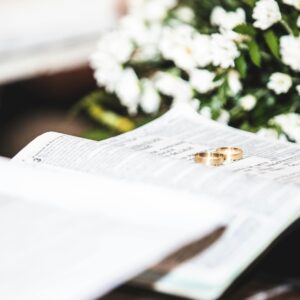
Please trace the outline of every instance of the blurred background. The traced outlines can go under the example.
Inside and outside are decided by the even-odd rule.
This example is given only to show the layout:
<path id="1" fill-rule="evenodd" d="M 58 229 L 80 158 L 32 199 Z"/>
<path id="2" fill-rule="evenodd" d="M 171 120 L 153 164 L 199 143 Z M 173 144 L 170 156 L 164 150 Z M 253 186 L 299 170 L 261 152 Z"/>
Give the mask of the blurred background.
<path id="1" fill-rule="evenodd" d="M 71 119 L 67 117 L 69 109 L 83 96 L 96 87 L 91 70 L 88 65 L 88 60 L 96 45 L 101 33 L 114 27 L 118 18 L 122 13 L 124 1 L 120 0 L 14 0 L 1 0 L 0 5 L 0 144 L 0 156 L 12 157 L 23 147 L 34 138 L 43 132 L 52 131 L 57 131 L 75 135 L 79 135 L 87 129 L 90 121 L 81 116 Z"/>

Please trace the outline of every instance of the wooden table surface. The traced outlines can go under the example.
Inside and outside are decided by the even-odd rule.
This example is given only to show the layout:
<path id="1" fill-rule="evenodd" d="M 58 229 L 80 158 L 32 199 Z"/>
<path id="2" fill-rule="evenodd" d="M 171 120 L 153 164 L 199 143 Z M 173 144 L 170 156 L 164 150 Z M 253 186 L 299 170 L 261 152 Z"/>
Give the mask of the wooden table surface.
<path id="1" fill-rule="evenodd" d="M 225 300 L 239 300 L 243 299 L 252 300 L 289 300 L 300 299 L 300 227 L 297 225 L 275 243 L 267 253 L 252 266 L 227 292 L 222 298 Z M 146 290 L 125 285 L 105 296 L 100 300 L 182 300 L 183 298 L 174 297 L 160 294 Z"/>

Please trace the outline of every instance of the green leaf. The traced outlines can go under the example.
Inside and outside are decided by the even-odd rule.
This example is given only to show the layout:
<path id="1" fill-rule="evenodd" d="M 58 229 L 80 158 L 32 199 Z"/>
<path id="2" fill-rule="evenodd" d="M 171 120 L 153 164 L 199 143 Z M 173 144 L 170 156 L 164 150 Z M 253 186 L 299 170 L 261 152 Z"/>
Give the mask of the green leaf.
<path id="1" fill-rule="evenodd" d="M 224 78 L 224 74 L 220 74 L 216 75 L 213 81 L 213 82 L 217 82 L 223 79 Z"/>
<path id="2" fill-rule="evenodd" d="M 277 37 L 273 31 L 272 30 L 268 30 L 264 35 L 265 40 L 268 47 L 273 55 L 278 59 L 280 59 L 279 48 L 279 41 Z"/>
<path id="3" fill-rule="evenodd" d="M 254 6 L 256 2 L 256 0 L 242 0 L 245 4 L 251 7 L 255 7 Z"/>
<path id="4" fill-rule="evenodd" d="M 256 31 L 254 27 L 248 24 L 241 24 L 234 28 L 234 31 L 237 33 L 245 35 L 254 36 L 256 35 Z"/>
<path id="5" fill-rule="evenodd" d="M 261 65 L 261 53 L 258 44 L 253 40 L 252 40 L 248 43 L 249 49 L 249 51 L 250 57 L 253 63 L 258 67 L 262 66 Z"/>
<path id="6" fill-rule="evenodd" d="M 247 70 L 248 68 L 247 63 L 244 56 L 242 54 L 241 56 L 237 58 L 235 62 L 236 66 L 236 67 L 242 78 L 245 78 L 247 74 Z"/>

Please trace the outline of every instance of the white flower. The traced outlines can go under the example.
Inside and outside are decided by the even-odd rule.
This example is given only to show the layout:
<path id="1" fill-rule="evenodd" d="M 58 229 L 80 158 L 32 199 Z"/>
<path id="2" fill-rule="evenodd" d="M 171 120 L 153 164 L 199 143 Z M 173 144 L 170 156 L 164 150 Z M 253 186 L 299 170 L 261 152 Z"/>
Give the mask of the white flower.
<path id="1" fill-rule="evenodd" d="M 137 111 L 138 106 L 140 97 L 141 89 L 140 91 L 139 81 L 137 76 L 133 69 L 129 68 L 128 68 L 123 71 L 123 72 L 116 86 L 116 93 L 122 105 L 124 105 L 128 110 L 130 114 L 135 114 Z"/>
<path id="2" fill-rule="evenodd" d="M 269 89 L 274 91 L 277 95 L 281 94 L 286 93 L 289 91 L 292 86 L 292 78 L 288 75 L 283 73 L 277 72 L 272 74 L 267 85 L 267 86 Z"/>
<path id="3" fill-rule="evenodd" d="M 200 111 L 200 115 L 201 115 L 206 118 L 211 119 L 212 117 L 212 115 L 211 108 L 207 106 L 203 107 Z"/>
<path id="4" fill-rule="evenodd" d="M 174 98 L 174 99 L 171 106 L 172 108 L 177 106 L 182 107 L 183 104 L 185 107 L 188 106 L 194 110 L 198 112 L 200 105 L 200 101 L 197 99 L 192 99 L 186 100 L 179 98 Z"/>
<path id="5" fill-rule="evenodd" d="M 295 71 L 296 71 L 300 72 L 300 37 L 294 37 L 290 35 L 288 35 L 280 38 L 280 50 L 282 58 L 283 63 L 289 66 Z"/>
<path id="6" fill-rule="evenodd" d="M 220 27 L 219 28 L 220 32 L 228 37 L 228 38 L 237 42 L 241 42 L 246 38 L 245 35 L 239 34 L 233 31 L 235 27 L 244 23 L 246 23 L 246 15 L 244 10 L 240 8 L 239 8 L 234 12 L 235 11 L 227 12 L 226 10 L 219 6 L 218 6 L 213 9 L 210 19 L 212 25 Z"/>
<path id="7" fill-rule="evenodd" d="M 250 111 L 255 107 L 257 102 L 257 98 L 254 96 L 249 94 L 249 95 L 244 96 L 239 99 L 239 103 L 242 108 L 246 111 Z"/>
<path id="8" fill-rule="evenodd" d="M 235 28 L 237 26 L 246 22 L 246 16 L 245 12 L 242 8 L 238 8 L 234 13 L 233 11 L 229 12 L 225 11 L 222 7 L 218 6 L 213 9 L 211 16 L 211 24 L 225 30 L 231 30 Z"/>
<path id="9" fill-rule="evenodd" d="M 192 46 L 191 47 L 193 51 L 193 57 L 195 61 L 197 66 L 203 68 L 207 66 L 212 63 L 212 52 L 211 37 L 208 35 L 196 33 L 192 42 Z"/>
<path id="10" fill-rule="evenodd" d="M 163 57 L 174 62 L 176 66 L 186 71 L 189 71 L 197 67 L 205 67 L 212 62 L 211 36 L 203 34 L 199 34 L 193 27 L 186 25 L 181 24 L 180 26 L 172 27 L 168 27 L 164 28 L 160 43 L 159 48 Z"/>
<path id="11" fill-rule="evenodd" d="M 230 115 L 228 111 L 222 109 L 219 116 L 216 121 L 223 124 L 228 124 L 230 120 Z"/>
<path id="12" fill-rule="evenodd" d="M 154 23 L 146 23 L 141 17 L 129 15 L 122 18 L 120 22 L 120 30 L 128 37 L 138 46 L 156 45 L 159 41 L 161 36 L 162 28 L 162 24 L 156 22 Z"/>
<path id="13" fill-rule="evenodd" d="M 261 128 L 258 132 L 257 130 L 257 135 L 258 135 L 265 138 L 276 140 L 279 138 L 278 132 L 274 129 L 270 128 Z"/>
<path id="14" fill-rule="evenodd" d="M 155 61 L 159 59 L 159 55 L 160 55 L 159 51 L 155 45 L 145 45 L 145 46 L 137 48 L 132 58 L 132 61 L 136 63 L 136 62 L 139 63 L 144 62 Z"/>
<path id="15" fill-rule="evenodd" d="M 300 115 L 295 113 L 288 113 L 290 114 L 285 114 L 279 115 L 274 118 L 274 123 L 280 126 L 284 133 L 290 138 L 298 143 L 300 142 Z"/>
<path id="16" fill-rule="evenodd" d="M 127 37 L 131 39 L 134 44 L 137 47 L 133 53 L 132 60 L 136 62 L 142 62 L 152 60 L 156 60 L 159 56 L 159 52 L 158 45 L 162 32 L 162 26 L 158 23 L 154 23 L 146 24 L 146 22 L 140 18 L 132 15 L 127 16 L 122 18 L 120 22 L 120 29 Z"/>
<path id="17" fill-rule="evenodd" d="M 124 32 L 116 30 L 112 32 L 105 34 L 100 40 L 98 44 L 96 52 L 91 56 L 90 62 L 91 66 L 95 71 L 94 76 L 96 80 L 98 85 L 105 88 L 109 92 L 114 92 L 116 85 L 120 78 L 122 74 L 122 64 L 129 60 L 133 52 L 134 48 L 133 44 L 131 40 Z"/>
<path id="18" fill-rule="evenodd" d="M 175 12 L 175 17 L 181 21 L 187 23 L 192 23 L 194 21 L 195 17 L 194 11 L 189 7 L 185 6 L 181 6 L 183 7 L 179 7 Z"/>
<path id="19" fill-rule="evenodd" d="M 208 92 L 213 90 L 217 86 L 216 82 L 214 82 L 215 77 L 215 73 L 211 72 L 207 70 L 202 70 L 196 69 L 191 72 L 190 73 L 190 81 L 191 85 L 195 90 L 201 94 L 204 94 Z"/>
<path id="20" fill-rule="evenodd" d="M 226 68 L 233 67 L 235 64 L 234 60 L 240 55 L 240 53 L 235 43 L 229 38 L 225 35 L 219 34 L 213 34 L 212 37 L 212 61 L 214 66 L 219 66 L 226 69 Z"/>
<path id="21" fill-rule="evenodd" d="M 216 26 L 222 27 L 222 23 L 225 18 L 226 13 L 227 13 L 224 8 L 220 6 L 216 6 L 212 11 L 211 15 L 210 16 L 210 21 L 211 25 Z"/>
<path id="22" fill-rule="evenodd" d="M 283 3 L 289 5 L 293 6 L 297 9 L 300 10 L 300 1 L 298 0 L 283 0 Z"/>
<path id="23" fill-rule="evenodd" d="M 297 93 L 298 91 L 299 97 L 300 95 L 300 85 L 297 85 L 296 88 Z"/>
<path id="24" fill-rule="evenodd" d="M 242 89 L 242 84 L 240 80 L 240 74 L 235 70 L 230 70 L 228 74 L 228 83 L 231 95 L 234 96 L 236 96 Z"/>
<path id="25" fill-rule="evenodd" d="M 143 19 L 131 15 L 127 15 L 121 19 L 119 24 L 120 30 L 122 30 L 133 42 L 139 46 L 144 44 L 147 43 L 147 40 L 149 37 L 148 33 L 148 29 Z"/>
<path id="26" fill-rule="evenodd" d="M 130 58 L 133 52 L 134 48 L 132 41 L 129 39 L 127 35 L 120 31 L 114 31 L 103 35 L 98 44 L 97 49 L 98 52 L 102 52 L 108 55 L 109 55 L 119 63 L 123 63 L 127 62 Z"/>
<path id="27" fill-rule="evenodd" d="M 192 99 L 193 93 L 192 89 L 189 83 L 186 81 L 180 78 L 170 74 L 162 72 L 158 72 L 155 76 L 154 79 L 155 85 L 158 90 L 163 94 L 172 97 L 174 100 L 179 101 L 189 101 Z"/>
<path id="28" fill-rule="evenodd" d="M 200 100 L 195 98 L 188 102 L 188 104 L 196 111 L 198 111 L 200 107 L 201 102 L 200 101 Z"/>
<path id="29" fill-rule="evenodd" d="M 254 26 L 263 30 L 265 30 L 269 28 L 274 24 L 280 21 L 282 18 L 278 3 L 274 0 L 258 0 L 254 8 L 252 17 L 255 19 Z"/>
<path id="30" fill-rule="evenodd" d="M 92 55 L 90 64 L 95 71 L 94 76 L 97 82 L 98 86 L 103 87 L 107 90 L 106 91 L 111 93 L 115 91 L 115 88 L 122 74 L 123 69 L 121 65 L 110 56 L 100 52 L 96 52 L 96 53 Z"/>
<path id="31" fill-rule="evenodd" d="M 159 48 L 164 58 L 170 60 L 174 62 L 176 66 L 184 70 L 190 70 L 196 67 L 196 63 L 194 58 L 193 39 L 193 35 L 196 31 L 191 26 L 185 25 L 181 25 L 173 28 L 171 27 L 166 27 L 163 31 Z"/>
<path id="32" fill-rule="evenodd" d="M 148 79 L 144 79 L 142 83 L 143 87 L 143 92 L 141 98 L 140 105 L 143 111 L 148 114 L 152 114 L 156 113 L 159 109 L 161 101 L 160 95 L 159 94 L 155 88 L 153 82 Z"/>
<path id="33" fill-rule="evenodd" d="M 134 16 L 142 17 L 144 20 L 152 22 L 159 21 L 163 20 L 166 17 L 169 10 L 177 5 L 177 0 L 152 0 L 148 1 L 142 0 L 129 0 L 128 3 L 128 8 L 129 14 L 136 15 Z"/>

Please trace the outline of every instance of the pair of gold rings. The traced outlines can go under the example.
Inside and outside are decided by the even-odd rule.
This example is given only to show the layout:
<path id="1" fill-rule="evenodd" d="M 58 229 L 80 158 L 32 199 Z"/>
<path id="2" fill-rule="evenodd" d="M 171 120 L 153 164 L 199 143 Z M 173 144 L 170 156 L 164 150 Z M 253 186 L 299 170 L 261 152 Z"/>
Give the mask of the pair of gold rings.
<path id="1" fill-rule="evenodd" d="M 208 151 L 204 152 L 196 153 L 194 158 L 196 163 L 198 163 L 209 166 L 219 166 L 225 164 L 223 163 L 228 163 L 240 160 L 243 158 L 243 154 L 244 154 L 242 149 L 237 147 L 220 147 L 213 151 Z"/>

